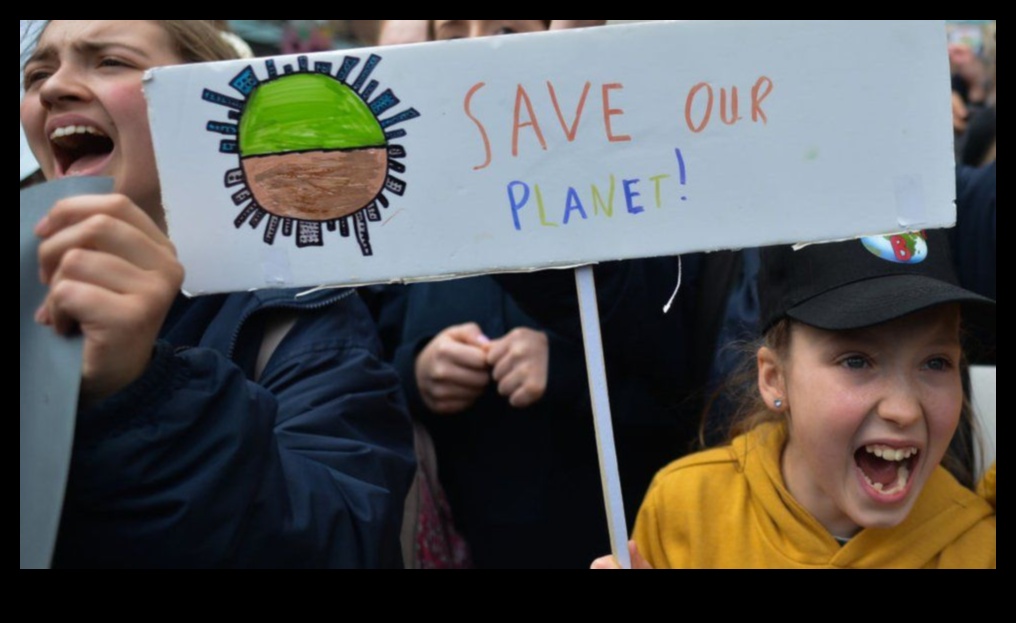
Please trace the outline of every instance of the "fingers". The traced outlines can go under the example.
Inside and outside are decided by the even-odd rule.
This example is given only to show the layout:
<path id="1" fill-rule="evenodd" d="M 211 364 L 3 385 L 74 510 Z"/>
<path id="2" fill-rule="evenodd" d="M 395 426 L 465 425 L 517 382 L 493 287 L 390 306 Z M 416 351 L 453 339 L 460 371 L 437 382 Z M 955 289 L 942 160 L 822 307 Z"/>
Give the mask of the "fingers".
<path id="1" fill-rule="evenodd" d="M 490 342 L 483 334 L 479 326 L 475 324 L 468 324 L 452 327 L 446 330 L 433 340 L 428 348 L 433 347 L 434 351 L 433 356 L 441 363 L 446 363 L 452 366 L 483 372 L 485 377 L 488 371 L 486 347 Z"/>
<path id="2" fill-rule="evenodd" d="M 438 386 L 447 386 L 469 390 L 483 390 L 490 382 L 490 375 L 484 370 L 477 370 L 460 366 L 448 361 L 436 361 L 431 366 L 427 373 L 429 381 Z"/>
<path id="3" fill-rule="evenodd" d="M 418 366 L 417 379 L 421 399 L 431 412 L 441 415 L 452 415 L 460 413 L 473 405 L 482 396 L 489 381 L 486 376 L 482 385 L 468 386 L 438 381 L 427 376 Z"/>
<path id="4" fill-rule="evenodd" d="M 492 367 L 492 377 L 498 384 L 499 394 L 507 399 L 514 408 L 527 408 L 541 400 L 546 393 L 548 378 L 549 354 L 549 343 L 545 333 L 524 328 L 517 329 L 501 339 L 492 343 L 488 352 L 487 361 Z"/>
<path id="5" fill-rule="evenodd" d="M 417 358 L 415 369 L 421 399 L 433 413 L 449 415 L 458 413 L 470 407 L 483 393 L 491 381 L 486 358 L 486 349 L 489 342 L 478 325 L 472 323 L 449 328 L 433 339 Z"/>
<path id="6" fill-rule="evenodd" d="M 632 568 L 635 570 L 653 570 L 653 568 L 641 554 L 636 542 L 633 540 L 629 542 L 629 551 L 632 563 Z"/>
<path id="7" fill-rule="evenodd" d="M 47 238 L 55 232 L 93 216 L 104 214 L 132 225 L 154 240 L 160 240 L 169 245 L 168 239 L 149 216 L 124 195 L 86 195 L 69 198 L 57 202 L 49 213 L 37 226 L 35 234 L 42 238 Z"/>
<path id="8" fill-rule="evenodd" d="M 529 329 L 516 329 L 500 340 L 492 342 L 485 337 L 478 325 L 471 323 L 449 328 L 437 336 L 421 353 L 416 362 L 416 375 L 421 397 L 431 410 L 440 413 L 454 413 L 470 406 L 479 398 L 493 379 L 498 385 L 498 392 L 515 408 L 527 408 L 541 400 L 546 392 L 548 379 L 549 343 L 546 334 Z"/>
<path id="9" fill-rule="evenodd" d="M 527 408 L 535 404 L 542 398 L 546 391 L 546 375 L 534 370 L 527 366 L 522 366 L 498 382 L 498 391 L 500 395 L 508 399 L 511 406 L 518 409 Z"/>
<path id="10" fill-rule="evenodd" d="M 146 214 L 125 198 L 117 196 L 84 196 L 58 202 L 48 216 L 36 227 L 36 232 L 43 240 L 39 248 L 40 276 L 44 284 L 50 284 L 55 273 L 67 252 L 73 249 L 85 249 L 99 251 L 117 256 L 145 270 L 154 270 L 168 263 L 176 263 L 174 247 Z"/>
<path id="11" fill-rule="evenodd" d="M 58 333 L 65 335 L 78 331 L 80 325 L 91 324 L 100 310 L 106 309 L 118 303 L 119 299 L 117 294 L 99 286 L 85 282 L 64 280 L 58 283 L 52 288 L 44 304 L 48 321 Z"/>
<path id="12" fill-rule="evenodd" d="M 617 562 L 613 556 L 607 556 L 598 559 L 591 564 L 591 570 L 620 570 L 621 566 Z"/>
<path id="13" fill-rule="evenodd" d="M 36 228 L 36 233 L 42 240 L 39 247 L 40 279 L 50 288 L 36 319 L 63 334 L 80 331 L 85 336 L 81 393 L 83 401 L 101 400 L 121 390 L 141 375 L 147 366 L 162 323 L 183 282 L 184 272 L 176 257 L 173 245 L 148 215 L 127 198 L 120 195 L 74 197 L 58 202 Z"/>
<path id="14" fill-rule="evenodd" d="M 74 250 L 91 250 L 117 257 L 142 270 L 155 270 L 167 263 L 175 260 L 171 249 L 162 245 L 145 235 L 142 231 L 123 221 L 103 215 L 97 215 L 58 231 L 41 243 L 39 248 L 40 276 L 44 284 L 49 285 L 68 253 Z"/>
<path id="15" fill-rule="evenodd" d="M 492 367 L 495 380 L 502 378 L 521 361 L 532 357 L 541 355 L 549 349 L 546 334 L 527 328 L 520 328 L 514 330 L 501 339 L 490 343 L 486 357 L 487 364 Z"/>
<path id="16" fill-rule="evenodd" d="M 104 253 L 82 249 L 72 249 L 66 253 L 51 281 L 53 285 L 43 305 L 44 315 L 43 324 L 53 324 L 56 330 L 65 334 L 75 329 L 78 324 L 92 324 L 100 310 L 109 310 L 113 304 L 120 306 L 122 302 L 113 299 L 114 294 L 125 297 L 138 296 L 160 301 L 150 314 L 141 303 L 134 312 L 129 312 L 124 316 L 128 323 L 133 317 L 142 327 L 155 322 L 155 317 L 160 315 L 164 303 L 168 303 L 179 286 L 182 273 L 176 279 L 172 276 L 160 278 L 160 274 L 142 270 L 122 258 Z M 96 300 L 98 291 L 108 295 Z M 124 330 L 130 330 L 130 326 L 123 326 Z"/>
<path id="17" fill-rule="evenodd" d="M 653 568 L 640 553 L 635 541 L 630 541 L 628 545 L 632 563 L 632 569 L 637 570 L 652 570 Z M 591 566 L 591 570 L 620 570 L 622 568 L 614 556 L 606 556 L 594 561 Z"/>
<path id="18" fill-rule="evenodd" d="M 66 334 L 79 329 L 85 336 L 85 348 L 82 362 L 81 393 L 82 404 L 91 404 L 102 400 L 118 392 L 142 375 L 150 360 L 154 338 L 151 328 L 161 325 L 163 317 L 141 298 L 116 294 L 104 288 L 90 284 L 65 280 L 58 283 L 47 298 L 48 312 L 53 319 L 54 330 Z"/>
<path id="19" fill-rule="evenodd" d="M 481 386 L 467 386 L 438 382 L 427 382 L 421 389 L 421 396 L 429 409 L 434 413 L 441 415 L 452 415 L 460 413 L 473 405 L 482 395 L 489 380 L 488 378 Z"/>

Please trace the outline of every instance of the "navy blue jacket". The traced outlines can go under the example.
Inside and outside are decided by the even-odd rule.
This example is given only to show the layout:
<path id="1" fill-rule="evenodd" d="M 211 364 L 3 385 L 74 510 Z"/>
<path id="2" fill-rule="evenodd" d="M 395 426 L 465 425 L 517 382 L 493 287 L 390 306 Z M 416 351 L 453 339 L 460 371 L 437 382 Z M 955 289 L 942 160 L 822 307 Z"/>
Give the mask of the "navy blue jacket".
<path id="1" fill-rule="evenodd" d="M 547 331 L 550 359 L 547 391 L 539 402 L 524 410 L 511 407 L 492 382 L 472 407 L 456 415 L 435 415 L 426 408 L 416 382 L 415 365 L 419 353 L 445 328 L 474 321 L 494 341 L 521 327 L 547 332 L 523 312 L 490 276 L 452 281 L 389 288 L 382 315 L 382 329 L 393 326 L 393 362 L 402 377 L 412 414 L 425 424 L 434 440 L 441 482 L 447 494 L 457 527 L 470 544 L 473 561 L 478 568 L 585 568 L 609 546 L 582 347 Z"/>
<path id="2" fill-rule="evenodd" d="M 957 225 L 953 233 L 952 245 L 960 282 L 964 287 L 989 298 L 996 300 L 997 279 L 996 166 L 994 162 L 982 168 L 959 167 L 957 171 Z M 984 316 L 970 315 L 964 319 L 967 334 L 966 354 L 973 364 L 995 365 L 996 360 L 996 328 L 994 313 Z"/>
<path id="3" fill-rule="evenodd" d="M 285 567 L 401 567 L 399 536 L 404 501 L 415 468 L 411 430 L 396 373 L 380 360 L 376 331 L 359 298 L 352 291 L 329 291 L 298 298 L 292 290 L 179 299 L 171 310 L 147 372 L 124 391 L 79 416 L 70 476 L 54 567 Z M 252 380 L 267 318 L 276 313 L 296 314 L 297 321 L 274 353 L 257 384 Z"/>
<path id="4" fill-rule="evenodd" d="M 978 169 L 960 166 L 957 170 L 957 223 L 953 247 L 960 279 L 964 286 L 992 299 L 996 299 L 996 183 L 996 163 Z"/>

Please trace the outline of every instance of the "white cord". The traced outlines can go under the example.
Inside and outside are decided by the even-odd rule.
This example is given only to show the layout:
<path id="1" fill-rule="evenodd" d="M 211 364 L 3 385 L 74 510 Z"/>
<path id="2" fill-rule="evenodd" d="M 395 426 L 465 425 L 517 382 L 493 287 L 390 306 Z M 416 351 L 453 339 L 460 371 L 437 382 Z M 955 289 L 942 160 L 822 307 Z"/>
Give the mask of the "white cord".
<path id="1" fill-rule="evenodd" d="M 681 256 L 678 256 L 679 272 L 677 285 L 669 301 L 663 309 L 664 315 L 668 314 L 672 307 L 681 288 L 683 279 L 683 261 Z"/>

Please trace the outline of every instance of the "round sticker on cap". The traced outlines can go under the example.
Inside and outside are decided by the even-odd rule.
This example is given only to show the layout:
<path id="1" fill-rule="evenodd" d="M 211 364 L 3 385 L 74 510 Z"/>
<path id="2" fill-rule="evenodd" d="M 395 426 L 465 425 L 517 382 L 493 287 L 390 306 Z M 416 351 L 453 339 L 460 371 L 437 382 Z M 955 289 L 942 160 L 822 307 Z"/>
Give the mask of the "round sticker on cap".
<path id="1" fill-rule="evenodd" d="M 889 236 L 868 237 L 861 240 L 865 248 L 875 256 L 888 261 L 904 264 L 918 264 L 927 259 L 929 251 L 925 232 L 914 233 Z"/>

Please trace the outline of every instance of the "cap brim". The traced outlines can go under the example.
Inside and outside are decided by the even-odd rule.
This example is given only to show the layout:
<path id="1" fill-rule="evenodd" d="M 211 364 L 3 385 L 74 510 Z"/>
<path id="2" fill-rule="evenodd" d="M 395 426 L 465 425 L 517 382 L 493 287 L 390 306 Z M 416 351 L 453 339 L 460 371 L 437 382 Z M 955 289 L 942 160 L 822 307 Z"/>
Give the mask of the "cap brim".
<path id="1" fill-rule="evenodd" d="M 916 275 L 893 275 L 853 283 L 824 293 L 819 296 L 795 306 L 786 313 L 791 318 L 817 328 L 832 331 L 859 329 L 886 323 L 911 314 L 940 305 L 952 303 L 963 304 L 965 313 L 969 310 L 994 324 L 995 301 L 933 278 Z"/>

